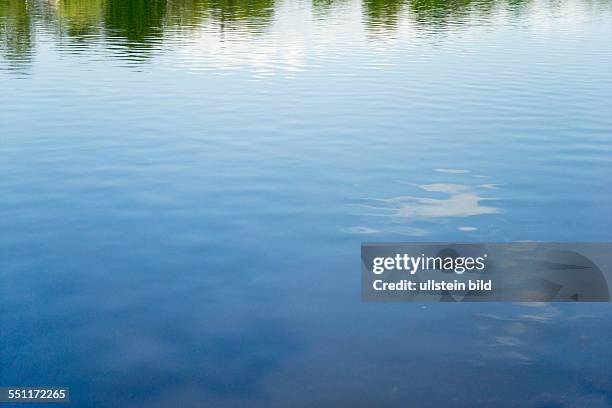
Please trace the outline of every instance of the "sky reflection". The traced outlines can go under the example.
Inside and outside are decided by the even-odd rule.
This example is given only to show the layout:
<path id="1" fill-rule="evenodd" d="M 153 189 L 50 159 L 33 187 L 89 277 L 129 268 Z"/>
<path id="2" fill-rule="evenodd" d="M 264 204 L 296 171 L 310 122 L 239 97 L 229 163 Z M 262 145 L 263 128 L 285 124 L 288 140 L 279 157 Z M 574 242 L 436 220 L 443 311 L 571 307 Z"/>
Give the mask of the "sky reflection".
<path id="1" fill-rule="evenodd" d="M 525 305 L 503 304 L 367 304 L 360 301 L 359 249 L 362 241 L 414 239 L 443 242 L 556 241 L 609 241 L 612 228 L 612 161 L 610 99 L 612 93 L 611 2 L 607 0 L 528 1 L 212 0 L 0 0 L 0 355 L 0 385 L 70 385 L 74 407 L 226 407 L 399 406 L 477 408 L 598 408 L 612 401 L 612 311 L 607 304 Z"/>
<path id="2" fill-rule="evenodd" d="M 501 209 L 497 205 L 497 198 L 489 191 L 498 187 L 494 184 L 476 184 L 472 185 L 445 183 L 436 183 L 421 185 L 409 185 L 408 190 L 410 186 L 421 194 L 417 195 L 406 195 L 389 198 L 365 199 L 363 203 L 355 204 L 360 210 L 357 214 L 371 219 L 371 225 L 348 228 L 348 232 L 367 234 L 376 234 L 385 233 L 420 236 L 427 235 L 427 224 L 441 224 L 450 223 L 457 224 L 457 229 L 466 232 L 477 231 L 476 227 L 462 225 L 470 222 L 470 217 L 483 216 L 500 213 Z M 468 170 L 460 170 L 438 169 L 442 172 L 450 174 L 468 174 Z M 455 221 L 454 218 L 468 218 L 465 220 Z"/>

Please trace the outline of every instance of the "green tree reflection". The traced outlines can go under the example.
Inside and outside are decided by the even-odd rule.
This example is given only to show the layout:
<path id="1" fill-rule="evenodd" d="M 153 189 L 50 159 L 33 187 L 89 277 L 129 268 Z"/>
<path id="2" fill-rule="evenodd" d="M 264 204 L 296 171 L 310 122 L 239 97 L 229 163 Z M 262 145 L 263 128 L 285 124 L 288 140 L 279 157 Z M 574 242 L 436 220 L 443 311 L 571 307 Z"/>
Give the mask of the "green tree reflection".
<path id="1" fill-rule="evenodd" d="M 257 31 L 271 22 L 274 11 L 274 0 L 211 0 L 205 2 L 206 7 L 209 11 L 209 15 L 222 27 L 226 27 L 230 29 L 244 28 L 248 31 Z"/>
<path id="2" fill-rule="evenodd" d="M 13 64 L 21 64 L 29 62 L 33 55 L 35 37 L 33 28 L 43 25 L 49 33 L 55 33 L 61 37 L 76 40 L 81 44 L 103 39 L 113 50 L 146 59 L 161 44 L 164 38 L 185 30 L 205 29 L 211 31 L 227 32 L 236 31 L 241 36 L 262 33 L 274 20 L 276 0 L 29 0 L 0 0 L 0 53 Z M 519 13 L 530 0 L 361 0 L 364 25 L 370 33 L 378 33 L 382 36 L 392 36 L 395 29 L 404 18 L 411 20 L 419 30 L 444 30 L 451 25 L 455 27 L 472 18 L 485 18 L 496 12 L 496 8 L 504 7 L 511 13 Z M 312 0 L 313 15 L 323 23 L 329 18 L 329 11 L 333 9 L 341 10 L 340 5 L 357 5 L 351 0 Z"/>
<path id="3" fill-rule="evenodd" d="M 174 0 L 168 2 L 165 19 L 166 27 L 174 29 L 189 29 L 206 24 L 211 24 L 222 30 L 240 30 L 249 33 L 256 33 L 270 24 L 274 15 L 275 0 Z"/>
<path id="4" fill-rule="evenodd" d="M 60 26 L 61 33 L 66 36 L 83 41 L 99 33 L 101 29 L 102 25 L 104 10 L 104 0 L 56 0 L 55 4 L 57 16 Z"/>
<path id="5" fill-rule="evenodd" d="M 167 0 L 105 0 L 104 25 L 108 36 L 125 39 L 128 45 L 143 45 L 154 44 L 158 42 L 162 34 L 163 22 L 166 10 Z"/>
<path id="6" fill-rule="evenodd" d="M 31 15 L 28 2 L 21 0 L 2 0 L 0 4 L 0 50 L 12 68 L 19 68 L 28 63 L 32 58 L 34 42 L 34 35 L 32 27 Z"/>
<path id="7" fill-rule="evenodd" d="M 406 1 L 404 0 L 363 0 L 362 4 L 366 25 L 370 30 L 381 31 L 386 31 L 394 28 L 397 26 L 400 15 Z"/>
<path id="8" fill-rule="evenodd" d="M 429 26 L 429 28 L 445 27 L 449 22 L 460 24 L 468 18 L 475 9 L 485 14 L 489 14 L 496 0 L 410 0 L 410 7 L 411 13 L 415 20 L 423 26 Z"/>
<path id="9" fill-rule="evenodd" d="M 416 28 L 429 31 L 443 30 L 451 25 L 455 27 L 460 26 L 470 19 L 480 19 L 484 21 L 492 15 L 497 8 L 501 7 L 513 13 L 519 13 L 531 0 L 402 0 L 362 0 L 364 20 L 366 27 L 371 31 L 379 31 L 388 34 L 393 31 L 401 20 L 403 12 L 416 23 Z"/>

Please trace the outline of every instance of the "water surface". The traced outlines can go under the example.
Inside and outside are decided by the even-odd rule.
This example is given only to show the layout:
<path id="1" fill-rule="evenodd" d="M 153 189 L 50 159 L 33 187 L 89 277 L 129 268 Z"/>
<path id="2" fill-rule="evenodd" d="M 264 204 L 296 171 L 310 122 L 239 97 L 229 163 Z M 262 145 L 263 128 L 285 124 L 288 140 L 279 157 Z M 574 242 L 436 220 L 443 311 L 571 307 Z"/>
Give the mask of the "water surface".
<path id="1" fill-rule="evenodd" d="M 263 0 L 0 0 L 0 386 L 69 385 L 74 406 L 111 407 L 357 406 L 474 407 L 609 407 L 612 403 L 612 310 L 608 304 L 365 304 L 360 301 L 359 253 L 361 241 L 610 241 L 612 237 L 612 2 L 603 0 L 532 1 Z"/>

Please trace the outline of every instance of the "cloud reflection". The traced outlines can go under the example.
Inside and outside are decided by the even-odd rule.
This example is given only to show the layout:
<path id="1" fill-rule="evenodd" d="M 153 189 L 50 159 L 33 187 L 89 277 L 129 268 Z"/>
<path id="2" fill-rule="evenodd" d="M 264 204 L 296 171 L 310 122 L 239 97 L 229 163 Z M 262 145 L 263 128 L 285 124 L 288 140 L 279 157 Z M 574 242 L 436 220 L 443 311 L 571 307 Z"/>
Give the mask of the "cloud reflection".
<path id="1" fill-rule="evenodd" d="M 376 232 L 395 233 L 405 235 L 426 235 L 427 229 L 413 224 L 418 224 L 426 222 L 446 222 L 450 219 L 471 217 L 496 214 L 501 210 L 492 204 L 495 198 L 485 196 L 486 190 L 490 189 L 489 185 L 480 185 L 472 186 L 464 184 L 446 183 L 415 185 L 421 195 L 407 195 L 381 199 L 373 198 L 365 200 L 355 205 L 361 210 L 356 215 L 385 219 L 390 221 L 389 225 L 381 226 L 379 221 L 374 221 L 375 225 L 352 227 L 348 232 L 359 233 L 372 233 Z M 476 231 L 477 227 L 461 225 L 455 229 L 464 232 Z"/>

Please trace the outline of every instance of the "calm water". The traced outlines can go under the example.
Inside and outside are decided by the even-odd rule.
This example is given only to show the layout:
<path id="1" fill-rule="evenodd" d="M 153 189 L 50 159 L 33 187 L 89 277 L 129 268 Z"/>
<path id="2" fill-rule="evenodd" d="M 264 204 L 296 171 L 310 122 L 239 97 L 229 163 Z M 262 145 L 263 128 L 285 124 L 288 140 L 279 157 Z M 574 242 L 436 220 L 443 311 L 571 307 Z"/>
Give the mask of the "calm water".
<path id="1" fill-rule="evenodd" d="M 608 408 L 612 403 L 612 307 L 608 304 L 533 305 L 365 304 L 360 301 L 359 253 L 361 241 L 612 241 L 612 2 L 601 0 L 454 0 L 251 0 L 0 0 L 0 386 L 69 385 L 75 407 L 137 407 L 334 406 Z"/>

